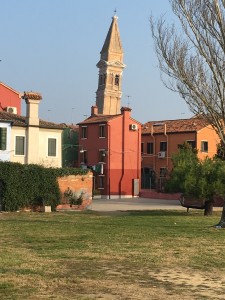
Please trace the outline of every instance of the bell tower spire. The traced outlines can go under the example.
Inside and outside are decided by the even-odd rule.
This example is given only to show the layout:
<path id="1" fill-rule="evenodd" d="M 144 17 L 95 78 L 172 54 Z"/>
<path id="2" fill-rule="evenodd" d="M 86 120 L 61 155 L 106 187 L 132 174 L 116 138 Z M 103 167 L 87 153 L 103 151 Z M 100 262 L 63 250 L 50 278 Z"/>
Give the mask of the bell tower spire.
<path id="1" fill-rule="evenodd" d="M 120 114 L 121 105 L 122 87 L 122 74 L 125 67 L 123 63 L 123 50 L 121 41 L 120 36 L 118 24 L 118 16 L 114 15 L 107 35 L 104 44 L 100 53 L 100 60 L 97 65 L 99 69 L 99 75 L 98 88 L 96 94 L 96 104 L 98 108 L 98 113 L 106 115 L 113 115 Z"/>

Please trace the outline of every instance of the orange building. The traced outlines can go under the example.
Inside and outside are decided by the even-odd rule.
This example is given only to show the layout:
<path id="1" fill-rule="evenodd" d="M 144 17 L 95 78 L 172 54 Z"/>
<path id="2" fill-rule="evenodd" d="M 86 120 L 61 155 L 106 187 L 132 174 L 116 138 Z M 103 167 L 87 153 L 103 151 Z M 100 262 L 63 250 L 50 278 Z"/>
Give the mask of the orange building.
<path id="1" fill-rule="evenodd" d="M 0 111 L 4 110 L 5 111 L 7 112 L 16 114 L 21 115 L 21 96 L 22 94 L 16 91 L 10 87 L 0 82 Z"/>
<path id="2" fill-rule="evenodd" d="M 219 138 L 214 129 L 203 120 L 194 117 L 189 119 L 155 121 L 148 122 L 142 126 L 142 142 L 141 146 L 142 158 L 142 189 L 155 189 L 162 190 L 164 181 L 172 167 L 171 155 L 178 151 L 180 145 L 181 145 L 185 142 L 189 143 L 192 147 L 198 149 L 198 156 L 201 160 L 207 157 L 213 157 L 216 153 L 217 149 L 217 145 L 219 142 Z"/>
<path id="3" fill-rule="evenodd" d="M 101 52 L 100 60 L 97 65 L 99 69 L 99 75 L 98 86 L 96 94 L 96 105 L 92 107 L 92 111 L 91 116 L 79 124 L 79 142 L 80 154 L 79 159 L 80 165 L 84 168 L 88 167 L 94 169 L 94 189 L 100 192 L 102 198 L 123 197 L 130 197 L 139 195 L 141 168 L 141 124 L 131 117 L 131 109 L 128 107 L 121 108 L 122 84 L 122 76 L 125 66 L 123 62 L 123 50 L 119 32 L 117 15 L 113 18 Z"/>

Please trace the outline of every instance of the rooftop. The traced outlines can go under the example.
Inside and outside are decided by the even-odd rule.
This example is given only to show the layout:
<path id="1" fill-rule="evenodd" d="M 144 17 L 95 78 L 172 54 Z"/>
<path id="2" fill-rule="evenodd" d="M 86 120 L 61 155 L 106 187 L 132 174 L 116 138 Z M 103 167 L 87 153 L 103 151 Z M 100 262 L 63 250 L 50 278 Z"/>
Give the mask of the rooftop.
<path id="1" fill-rule="evenodd" d="M 96 123 L 106 123 L 111 120 L 121 116 L 121 114 L 115 115 L 108 115 L 96 114 L 98 115 L 91 116 L 86 119 L 83 121 L 77 124 L 80 125 Z"/>
<path id="2" fill-rule="evenodd" d="M 0 122 L 2 121 L 6 122 L 11 122 L 13 127 L 14 126 L 27 127 L 26 118 L 27 117 L 17 115 L 17 114 L 8 113 L 4 111 L 0 111 Z M 40 122 L 39 127 L 41 128 L 58 129 L 63 129 L 65 126 L 62 124 L 58 124 L 51 122 L 45 121 L 40 119 Z"/>
<path id="3" fill-rule="evenodd" d="M 204 120 L 200 118 L 192 117 L 194 118 L 187 119 L 169 120 L 155 121 L 151 121 L 144 124 L 143 123 L 142 130 L 142 134 L 151 134 L 152 132 L 155 134 L 164 133 L 166 129 L 166 133 L 190 132 L 196 132 L 200 130 L 205 127 L 209 126 L 209 124 Z"/>

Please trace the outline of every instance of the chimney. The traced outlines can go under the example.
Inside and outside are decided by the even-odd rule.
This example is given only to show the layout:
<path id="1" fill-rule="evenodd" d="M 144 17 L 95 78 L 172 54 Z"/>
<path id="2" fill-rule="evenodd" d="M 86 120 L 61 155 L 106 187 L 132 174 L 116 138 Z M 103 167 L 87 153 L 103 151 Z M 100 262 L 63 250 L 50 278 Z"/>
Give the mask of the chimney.
<path id="1" fill-rule="evenodd" d="M 131 113 L 131 108 L 127 107 L 122 107 L 121 110 L 121 114 L 125 116 L 130 117 Z"/>
<path id="2" fill-rule="evenodd" d="M 39 104 L 42 99 L 42 97 L 40 93 L 32 92 L 24 92 L 24 95 L 21 97 L 25 100 L 26 104 L 26 122 L 28 125 L 39 126 L 39 118 L 38 114 L 39 108 Z"/>
<path id="3" fill-rule="evenodd" d="M 98 107 L 95 105 L 91 107 L 91 116 L 94 116 L 98 114 Z"/>

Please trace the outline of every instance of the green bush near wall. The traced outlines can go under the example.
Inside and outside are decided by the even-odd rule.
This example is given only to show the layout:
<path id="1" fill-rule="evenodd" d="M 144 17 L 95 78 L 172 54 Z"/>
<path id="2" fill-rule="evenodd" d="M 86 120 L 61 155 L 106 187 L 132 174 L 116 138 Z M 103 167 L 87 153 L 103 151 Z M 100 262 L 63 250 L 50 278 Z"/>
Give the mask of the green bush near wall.
<path id="1" fill-rule="evenodd" d="M 89 171 L 85 170 L 72 168 L 45 168 L 42 166 L 32 164 L 28 165 L 23 165 L 19 163 L 4 162 L 0 162 L 0 203 L 2 210 L 9 211 L 15 211 L 27 207 L 31 207 L 39 205 L 51 205 L 53 210 L 60 202 L 60 192 L 57 180 L 57 178 L 72 175 L 85 175 Z"/>

